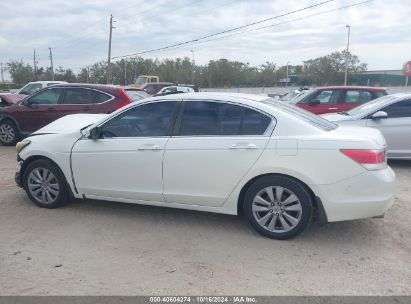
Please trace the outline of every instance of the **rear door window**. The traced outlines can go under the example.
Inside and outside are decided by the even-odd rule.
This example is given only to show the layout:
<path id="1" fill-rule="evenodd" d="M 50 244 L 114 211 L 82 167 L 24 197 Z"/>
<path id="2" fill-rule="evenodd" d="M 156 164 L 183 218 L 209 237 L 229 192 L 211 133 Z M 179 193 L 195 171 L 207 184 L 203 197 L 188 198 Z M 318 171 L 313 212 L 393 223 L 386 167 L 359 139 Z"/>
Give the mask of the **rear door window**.
<path id="1" fill-rule="evenodd" d="M 81 104 L 91 104 L 93 103 L 90 90 L 81 88 L 66 88 L 65 91 L 64 104 L 70 104 L 74 105 Z"/>
<path id="2" fill-rule="evenodd" d="M 344 103 L 364 103 L 369 101 L 373 99 L 372 95 L 369 91 L 361 90 L 347 90 L 345 96 Z"/>
<path id="3" fill-rule="evenodd" d="M 189 101 L 185 103 L 183 115 L 182 115 L 179 135 L 184 136 L 219 136 L 246 135 L 263 135 L 267 129 L 271 121 L 270 117 L 257 111 L 241 106 L 226 103 L 203 101 Z"/>

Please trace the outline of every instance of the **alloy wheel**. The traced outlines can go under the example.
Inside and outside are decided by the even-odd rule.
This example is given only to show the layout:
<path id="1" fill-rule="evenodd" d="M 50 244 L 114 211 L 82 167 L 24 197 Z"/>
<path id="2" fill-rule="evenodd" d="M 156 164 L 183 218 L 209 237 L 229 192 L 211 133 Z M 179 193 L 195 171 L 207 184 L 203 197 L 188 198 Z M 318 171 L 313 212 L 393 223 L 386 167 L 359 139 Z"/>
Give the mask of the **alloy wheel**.
<path id="1" fill-rule="evenodd" d="M 31 171 L 28 177 L 28 188 L 31 194 L 38 202 L 46 205 L 55 202 L 58 197 L 60 190 L 59 182 L 53 173 L 49 170 L 45 168 L 39 167 Z"/>
<path id="2" fill-rule="evenodd" d="M 15 137 L 15 133 L 13 127 L 8 124 L 3 124 L 1 125 L 0 126 L 0 140 L 3 142 L 7 143 L 11 143 L 14 139 Z"/>
<path id="3" fill-rule="evenodd" d="M 298 225 L 301 219 L 302 213 L 302 206 L 298 197 L 290 190 L 284 187 L 278 186 L 270 186 L 259 191 L 255 196 L 252 203 L 252 209 L 253 215 L 258 224 L 265 229 L 271 232 L 277 233 L 281 233 L 289 231 Z"/>

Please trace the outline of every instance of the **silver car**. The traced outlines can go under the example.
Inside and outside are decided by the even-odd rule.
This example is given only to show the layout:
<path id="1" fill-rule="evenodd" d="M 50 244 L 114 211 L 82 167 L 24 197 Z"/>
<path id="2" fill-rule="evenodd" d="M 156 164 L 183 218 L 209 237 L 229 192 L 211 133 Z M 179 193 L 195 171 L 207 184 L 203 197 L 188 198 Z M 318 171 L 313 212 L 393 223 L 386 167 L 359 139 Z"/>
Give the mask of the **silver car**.
<path id="1" fill-rule="evenodd" d="M 411 160 L 411 93 L 400 93 L 381 97 L 366 103 L 347 112 L 334 113 L 321 115 L 324 118 L 342 125 L 351 125 L 373 127 L 379 129 L 385 137 L 387 142 L 388 158 L 393 159 L 407 159 Z"/>

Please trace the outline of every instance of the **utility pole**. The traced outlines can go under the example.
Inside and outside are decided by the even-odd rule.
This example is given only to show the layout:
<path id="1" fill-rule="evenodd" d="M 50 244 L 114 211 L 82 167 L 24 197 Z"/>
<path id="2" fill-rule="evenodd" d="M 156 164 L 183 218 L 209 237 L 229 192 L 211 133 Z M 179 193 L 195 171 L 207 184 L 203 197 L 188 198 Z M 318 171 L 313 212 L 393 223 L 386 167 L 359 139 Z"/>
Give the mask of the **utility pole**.
<path id="1" fill-rule="evenodd" d="M 286 87 L 288 87 L 289 72 L 289 63 L 291 62 L 287 61 L 286 70 Z"/>
<path id="2" fill-rule="evenodd" d="M 110 70 L 111 52 L 112 35 L 113 25 L 113 17 L 111 13 L 110 18 L 110 22 L 109 39 L 108 57 L 107 64 L 107 84 L 111 83 L 110 82 Z"/>
<path id="3" fill-rule="evenodd" d="M 0 67 L 1 71 L 1 80 L 3 84 L 4 82 L 3 67 L 3 63 L 1 61 L 0 65 L 1 69 Z"/>
<path id="4" fill-rule="evenodd" d="M 36 63 L 37 65 L 36 56 L 36 49 L 34 49 L 33 60 L 33 68 L 34 76 L 34 80 L 37 80 L 37 72 Z"/>
<path id="5" fill-rule="evenodd" d="M 194 54 L 194 50 L 190 50 L 192 53 L 192 62 L 193 66 L 192 71 L 192 83 L 194 86 L 195 78 L 195 61 Z"/>
<path id="6" fill-rule="evenodd" d="M 126 62 L 127 64 L 126 59 L 124 59 L 124 85 L 127 85 L 127 72 L 126 68 L 127 68 L 126 64 Z"/>
<path id="7" fill-rule="evenodd" d="M 345 67 L 344 83 L 345 87 L 347 85 L 348 71 L 348 57 L 349 51 L 350 35 L 350 25 L 346 25 L 346 26 L 348 29 L 347 47 L 346 50 Z"/>
<path id="8" fill-rule="evenodd" d="M 49 56 L 51 65 L 51 69 L 52 79 L 54 82 L 54 71 L 53 62 L 52 51 L 50 47 L 49 48 Z"/>
<path id="9" fill-rule="evenodd" d="M 87 66 L 87 69 L 86 80 L 87 78 L 86 82 L 89 83 L 89 66 Z"/>

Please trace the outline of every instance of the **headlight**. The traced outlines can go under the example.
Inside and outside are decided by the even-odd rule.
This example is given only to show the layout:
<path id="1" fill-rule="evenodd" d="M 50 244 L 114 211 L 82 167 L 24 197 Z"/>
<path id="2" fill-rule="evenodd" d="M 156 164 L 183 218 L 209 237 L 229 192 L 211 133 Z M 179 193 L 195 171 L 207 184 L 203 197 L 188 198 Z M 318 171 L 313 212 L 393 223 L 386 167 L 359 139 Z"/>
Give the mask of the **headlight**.
<path id="1" fill-rule="evenodd" d="M 16 148 L 18 154 L 19 153 L 27 146 L 32 142 L 29 140 L 23 140 L 19 142 L 16 144 Z"/>

